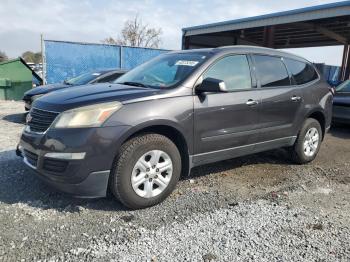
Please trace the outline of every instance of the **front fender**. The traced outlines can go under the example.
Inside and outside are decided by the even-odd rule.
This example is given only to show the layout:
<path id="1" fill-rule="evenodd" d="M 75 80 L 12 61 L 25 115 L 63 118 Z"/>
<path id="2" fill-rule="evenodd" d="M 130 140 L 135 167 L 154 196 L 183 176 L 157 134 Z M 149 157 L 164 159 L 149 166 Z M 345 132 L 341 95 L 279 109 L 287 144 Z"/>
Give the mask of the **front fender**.
<path id="1" fill-rule="evenodd" d="M 182 136 L 186 142 L 189 152 L 193 153 L 193 101 L 192 96 L 185 96 L 181 97 L 174 97 L 163 99 L 159 99 L 134 103 L 126 104 L 109 118 L 105 124 L 105 126 L 119 126 L 121 125 L 130 127 L 123 135 L 124 141 L 134 134 L 144 129 L 158 126 L 162 126 L 171 128 L 182 135 Z"/>

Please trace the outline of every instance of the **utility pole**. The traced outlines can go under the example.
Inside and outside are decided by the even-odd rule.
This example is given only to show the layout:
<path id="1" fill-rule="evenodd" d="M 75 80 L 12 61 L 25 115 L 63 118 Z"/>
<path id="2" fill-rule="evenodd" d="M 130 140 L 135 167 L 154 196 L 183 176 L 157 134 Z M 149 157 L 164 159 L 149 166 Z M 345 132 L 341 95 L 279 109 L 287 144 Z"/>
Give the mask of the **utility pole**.
<path id="1" fill-rule="evenodd" d="M 41 34 L 41 48 L 42 64 L 42 75 L 43 85 L 47 84 L 46 83 L 46 61 L 45 56 L 44 43 L 43 34 Z"/>

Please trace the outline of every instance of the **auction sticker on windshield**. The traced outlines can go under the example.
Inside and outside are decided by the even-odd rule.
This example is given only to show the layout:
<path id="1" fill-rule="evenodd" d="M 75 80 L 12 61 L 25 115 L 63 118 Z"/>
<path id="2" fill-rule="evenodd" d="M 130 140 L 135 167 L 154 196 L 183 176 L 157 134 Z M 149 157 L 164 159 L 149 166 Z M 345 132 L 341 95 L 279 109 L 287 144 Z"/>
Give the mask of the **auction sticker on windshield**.
<path id="1" fill-rule="evenodd" d="M 180 66 L 192 66 L 192 67 L 198 64 L 200 62 L 196 61 L 184 60 L 180 60 L 176 62 L 175 65 Z"/>

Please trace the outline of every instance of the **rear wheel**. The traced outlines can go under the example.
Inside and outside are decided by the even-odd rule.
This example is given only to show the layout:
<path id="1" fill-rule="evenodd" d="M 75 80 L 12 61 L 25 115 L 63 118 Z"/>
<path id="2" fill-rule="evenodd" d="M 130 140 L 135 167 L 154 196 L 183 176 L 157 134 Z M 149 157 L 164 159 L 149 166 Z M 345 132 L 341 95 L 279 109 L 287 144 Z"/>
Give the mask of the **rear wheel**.
<path id="1" fill-rule="evenodd" d="M 314 160 L 320 148 L 321 143 L 322 139 L 322 130 L 319 122 L 316 119 L 310 118 L 305 120 L 295 143 L 291 150 L 292 157 L 295 162 L 301 164 L 307 163 Z"/>
<path id="2" fill-rule="evenodd" d="M 132 209 L 136 209 L 143 208 L 158 204 L 166 198 L 174 189 L 179 179 L 181 170 L 181 156 L 175 144 L 166 137 L 158 134 L 144 134 L 131 139 L 124 144 L 121 148 L 120 153 L 114 164 L 114 167 L 111 176 L 110 188 L 115 197 L 119 200 L 126 206 Z"/>

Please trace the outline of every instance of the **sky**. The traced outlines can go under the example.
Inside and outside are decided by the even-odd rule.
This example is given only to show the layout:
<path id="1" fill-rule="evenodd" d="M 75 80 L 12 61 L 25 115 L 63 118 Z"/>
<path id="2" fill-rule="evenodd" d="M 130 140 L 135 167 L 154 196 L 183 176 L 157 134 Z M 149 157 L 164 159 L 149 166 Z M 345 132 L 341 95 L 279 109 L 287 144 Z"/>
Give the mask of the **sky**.
<path id="1" fill-rule="evenodd" d="M 170 49 L 181 49 L 182 28 L 192 26 L 259 15 L 338 1 L 322 0 L 278 0 L 247 0 L 243 1 L 231 0 L 157 0 L 79 0 L 0 0 L 0 50 L 5 51 L 8 56 L 12 58 L 20 56 L 25 50 L 40 51 L 40 36 L 42 32 L 44 39 L 89 42 L 98 42 L 110 36 L 117 37 L 123 26 L 125 21 L 139 15 L 143 22 L 152 27 L 163 28 L 161 48 Z M 293 49 L 292 52 L 301 55 L 313 62 L 323 62 L 333 65 L 341 65 L 342 47 L 327 47 L 322 48 Z"/>

